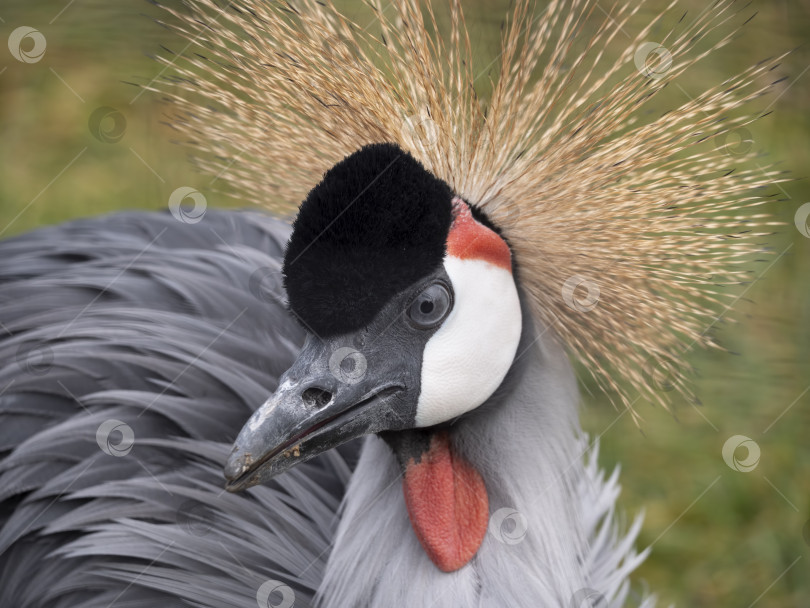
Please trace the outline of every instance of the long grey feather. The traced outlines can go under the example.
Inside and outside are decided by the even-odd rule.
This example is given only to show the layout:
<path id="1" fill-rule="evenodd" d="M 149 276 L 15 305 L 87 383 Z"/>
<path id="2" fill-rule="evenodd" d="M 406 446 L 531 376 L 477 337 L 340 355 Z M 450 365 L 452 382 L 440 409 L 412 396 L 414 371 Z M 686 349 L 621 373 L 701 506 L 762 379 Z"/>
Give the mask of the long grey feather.
<path id="1" fill-rule="evenodd" d="M 183 606 L 251 606 L 262 583 L 274 579 L 294 589 L 298 606 L 308 605 L 320 581 L 337 524 L 336 515 L 357 450 L 352 446 L 304 464 L 278 482 L 235 496 L 223 492 L 222 468 L 229 446 L 249 414 L 270 394 L 299 349 L 304 331 L 286 312 L 279 274 L 280 260 L 290 228 L 259 213 L 208 211 L 199 224 L 183 224 L 166 213 L 124 213 L 48 228 L 0 242 L 0 552 L 0 606 L 106 607 Z M 96 438 L 100 426 L 110 419 L 126 423 L 134 435 L 131 451 L 119 457 L 105 453 Z"/>

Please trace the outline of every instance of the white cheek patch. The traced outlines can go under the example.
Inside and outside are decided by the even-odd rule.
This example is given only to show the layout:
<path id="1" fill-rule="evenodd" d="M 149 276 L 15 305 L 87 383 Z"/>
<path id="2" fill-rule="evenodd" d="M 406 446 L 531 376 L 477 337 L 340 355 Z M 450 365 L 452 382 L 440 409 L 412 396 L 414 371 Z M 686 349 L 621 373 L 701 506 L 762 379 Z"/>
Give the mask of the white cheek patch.
<path id="1" fill-rule="evenodd" d="M 521 333 L 522 321 L 519 299 L 513 276 L 508 270 L 479 259 L 464 259 L 448 256 L 443 263 L 453 287 L 455 296 L 454 308 L 437 332 L 430 338 L 424 350 L 421 374 L 421 388 L 416 412 L 415 427 L 426 427 L 449 420 L 481 405 L 501 384 L 514 359 Z"/>

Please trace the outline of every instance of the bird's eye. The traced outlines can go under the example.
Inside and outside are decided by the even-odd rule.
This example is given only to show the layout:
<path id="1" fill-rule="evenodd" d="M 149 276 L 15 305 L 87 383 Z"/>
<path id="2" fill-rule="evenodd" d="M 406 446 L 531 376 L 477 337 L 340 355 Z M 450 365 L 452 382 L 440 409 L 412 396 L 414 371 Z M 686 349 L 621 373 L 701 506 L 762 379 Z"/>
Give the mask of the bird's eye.
<path id="1" fill-rule="evenodd" d="M 429 285 L 413 300 L 408 310 L 408 317 L 419 329 L 426 329 L 434 327 L 446 317 L 452 307 L 453 301 L 450 289 L 442 282 L 437 282 Z"/>

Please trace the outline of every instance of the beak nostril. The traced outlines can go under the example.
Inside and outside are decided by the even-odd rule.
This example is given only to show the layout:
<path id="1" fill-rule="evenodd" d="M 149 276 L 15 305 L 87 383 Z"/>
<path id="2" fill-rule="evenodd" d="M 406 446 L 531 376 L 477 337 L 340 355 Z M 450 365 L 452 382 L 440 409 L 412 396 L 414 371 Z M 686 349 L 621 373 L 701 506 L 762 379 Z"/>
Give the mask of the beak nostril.
<path id="1" fill-rule="evenodd" d="M 321 408 L 327 405 L 332 399 L 332 393 L 324 389 L 312 387 L 305 390 L 302 394 L 302 399 L 307 407 L 312 408 Z"/>

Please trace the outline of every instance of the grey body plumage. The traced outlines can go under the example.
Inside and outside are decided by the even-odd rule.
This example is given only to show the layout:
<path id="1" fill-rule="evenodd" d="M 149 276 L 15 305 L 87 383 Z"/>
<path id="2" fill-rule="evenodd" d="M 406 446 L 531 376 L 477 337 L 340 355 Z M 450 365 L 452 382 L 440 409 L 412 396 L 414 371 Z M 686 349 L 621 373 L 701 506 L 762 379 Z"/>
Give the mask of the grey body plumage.
<path id="1" fill-rule="evenodd" d="M 268 579 L 280 579 L 294 590 L 300 605 L 306 605 L 322 577 L 329 544 L 337 524 L 335 515 L 350 472 L 346 459 L 336 451 L 303 465 L 280 480 L 246 494 L 232 495 L 223 492 L 222 466 L 234 437 L 250 413 L 274 389 L 278 376 L 293 361 L 305 334 L 286 314 L 277 276 L 289 226 L 258 213 L 209 211 L 199 224 L 183 225 L 166 213 L 127 213 L 47 228 L 0 243 L 0 387 L 0 606 L 255 606 L 257 588 Z M 106 420 L 118 420 L 130 426 L 135 437 L 129 453 L 120 457 L 104 453 L 97 442 L 97 430 Z M 341 452 L 351 460 L 354 447 Z"/>
<path id="2" fill-rule="evenodd" d="M 0 604 L 14 606 L 253 606 L 264 582 L 277 581 L 293 590 L 297 606 L 309 606 L 319 588 L 322 606 L 417 605 L 442 592 L 436 606 L 488 606 L 499 597 L 516 605 L 565 605 L 578 589 L 599 589 L 612 606 L 625 605 L 628 573 L 642 559 L 631 549 L 637 526 L 622 541 L 612 521 L 617 479 L 604 480 L 576 423 L 577 391 L 563 352 L 532 330 L 521 339 L 527 352 L 489 403 L 460 425 L 458 448 L 491 479 L 492 509 L 516 508 L 528 518 L 527 542 L 503 543 L 489 533 L 471 567 L 446 575 L 427 562 L 409 528 L 391 450 L 375 437 L 368 438 L 358 472 L 349 486 L 357 442 L 326 453 L 245 494 L 224 493 L 222 471 L 232 440 L 252 410 L 266 398 L 298 353 L 306 333 L 287 313 L 278 274 L 289 227 L 256 212 L 208 212 L 199 224 L 185 226 L 166 213 L 130 213 L 74 222 L 10 239 L 0 244 L 3 336 L 0 342 L 0 417 Z M 106 453 L 96 433 L 110 419 L 132 428 L 131 451 L 120 457 Z M 507 465 L 480 447 L 506 433 Z M 339 506 L 348 486 L 352 488 L 342 521 Z M 516 565 L 528 561 L 525 571 L 508 581 Z M 421 567 L 421 586 L 411 582 Z M 116 435 L 110 445 L 126 447 Z M 490 585 L 501 578 L 502 592 Z"/>

